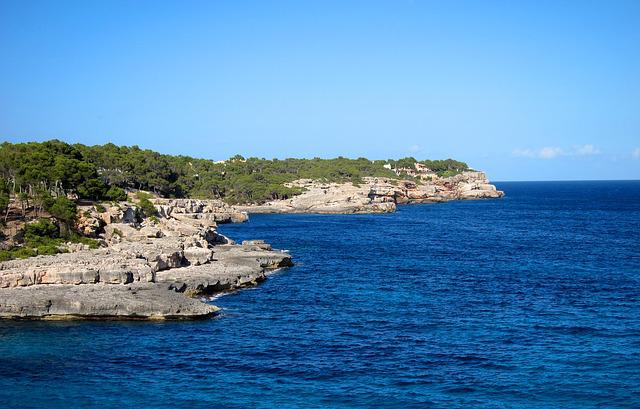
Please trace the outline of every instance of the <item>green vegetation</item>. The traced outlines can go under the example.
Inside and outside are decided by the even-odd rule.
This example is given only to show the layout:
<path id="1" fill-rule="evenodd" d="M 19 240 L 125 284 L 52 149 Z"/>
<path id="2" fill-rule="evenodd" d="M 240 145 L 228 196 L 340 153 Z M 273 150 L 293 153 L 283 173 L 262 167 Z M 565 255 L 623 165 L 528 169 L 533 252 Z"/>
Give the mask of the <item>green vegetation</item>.
<path id="1" fill-rule="evenodd" d="M 61 232 L 60 228 L 49 219 L 42 218 L 34 222 L 27 223 L 24 228 L 24 235 L 23 239 L 24 243 L 22 246 L 15 246 L 7 250 L 0 250 L 0 261 L 4 261 L 17 258 L 26 258 L 38 255 L 51 255 L 66 252 L 63 245 L 66 242 L 85 244 L 94 249 L 99 247 L 99 241 L 81 236 L 76 233 L 65 234 Z"/>
<path id="2" fill-rule="evenodd" d="M 22 193 L 32 197 L 36 196 L 38 191 L 48 192 L 55 196 L 62 196 L 67 192 L 73 191 L 83 198 L 96 199 L 104 196 L 108 188 L 103 179 L 98 173 L 96 165 L 85 159 L 81 151 L 75 146 L 56 140 L 39 143 L 23 143 L 17 144 L 3 143 L 0 147 L 0 178 L 11 186 L 13 193 Z"/>
<path id="3" fill-rule="evenodd" d="M 7 142 L 0 144 L 0 223 L 6 223 L 10 213 L 10 204 L 13 197 L 13 218 L 51 216 L 53 220 L 43 219 L 24 225 L 24 245 L 0 251 L 0 260 L 27 257 L 39 254 L 54 254 L 64 250 L 62 244 L 69 241 L 97 247 L 99 242 L 81 236 L 74 232 L 77 210 L 76 197 L 80 200 L 119 202 L 128 199 L 127 191 L 138 191 L 136 197 L 140 210 L 140 216 L 157 222 L 157 210 L 151 201 L 152 195 L 139 191 L 149 191 L 164 197 L 218 198 L 232 204 L 259 203 L 276 199 L 286 199 L 303 192 L 301 188 L 285 186 L 298 179 L 310 179 L 328 182 L 351 182 L 357 185 L 366 177 L 379 177 L 396 178 L 398 173 L 403 177 L 416 180 L 412 174 L 418 162 L 441 177 L 452 176 L 470 168 L 464 163 L 450 159 L 419 161 L 412 157 L 395 160 L 350 159 L 342 157 L 331 159 L 283 159 L 247 158 L 237 155 L 226 161 L 220 162 L 183 156 L 165 155 L 135 146 L 119 147 L 113 144 L 98 146 L 72 145 L 56 140 L 13 144 Z M 96 202 L 95 211 L 104 212 L 106 207 Z"/>
<path id="4" fill-rule="evenodd" d="M 106 192 L 104 196 L 104 198 L 110 201 L 123 201 L 127 200 L 127 195 L 124 189 L 121 188 L 116 186 L 110 186 L 108 190 Z"/>
<path id="5" fill-rule="evenodd" d="M 26 244 L 36 245 L 42 241 L 51 238 L 55 238 L 59 237 L 60 232 L 58 227 L 52 221 L 48 219 L 41 219 L 37 221 L 25 225 L 24 232 L 24 239 Z"/>
<path id="6" fill-rule="evenodd" d="M 412 169 L 418 161 L 439 175 L 453 175 L 469 168 L 466 164 L 451 159 L 419 161 L 411 157 L 398 160 L 370 160 L 365 158 L 351 159 L 340 157 L 332 159 L 284 159 L 244 158 L 238 154 L 223 163 L 183 156 L 172 156 L 141 149 L 137 146 L 121 147 L 111 144 L 99 146 L 71 145 L 55 140 L 40 143 L 0 144 L 0 210 L 5 209 L 2 185 L 19 198 L 24 207 L 35 204 L 41 209 L 53 206 L 50 199 L 76 193 L 80 199 L 117 201 L 126 199 L 126 190 L 145 190 L 164 197 L 184 197 L 219 198 L 231 203 L 259 203 L 275 199 L 285 199 L 302 192 L 299 188 L 283 186 L 285 183 L 304 178 L 334 182 L 351 182 L 358 184 L 366 176 L 396 177 L 396 173 L 384 166 L 388 163 L 395 169 Z M 58 218 L 64 222 L 68 219 Z"/>
<path id="7" fill-rule="evenodd" d="M 97 240 L 88 237 L 82 236 L 76 233 L 72 233 L 68 239 L 69 242 L 82 244 L 87 246 L 91 249 L 96 249 L 100 247 L 100 242 Z"/>
<path id="8" fill-rule="evenodd" d="M 431 170 L 441 177 L 450 177 L 470 169 L 468 165 L 464 162 L 457 161 L 452 159 L 448 159 L 444 160 L 425 160 L 418 162 L 424 165 Z"/>
<path id="9" fill-rule="evenodd" d="M 390 160 L 388 161 L 394 169 L 414 169 L 417 162 L 422 165 L 423 165 L 436 174 L 441 177 L 450 177 L 470 169 L 466 163 L 452 159 L 440 160 L 425 160 L 419 161 L 412 157 L 409 157 L 397 160 Z"/>
<path id="10" fill-rule="evenodd" d="M 8 215 L 8 208 L 10 201 L 10 191 L 9 187 L 7 183 L 4 179 L 0 179 L 0 212 L 3 215 L 3 219 L 5 222 Z"/>
<path id="11" fill-rule="evenodd" d="M 143 192 L 138 192 L 136 196 L 138 200 L 138 205 L 142 212 L 142 217 L 152 217 L 157 215 L 157 210 L 153 204 L 150 200 L 151 196 L 147 193 Z"/>
<path id="12" fill-rule="evenodd" d="M 77 211 L 77 207 L 75 202 L 65 197 L 58 197 L 53 202 L 51 206 L 47 209 L 52 216 L 58 220 L 65 236 L 67 236 L 71 233 L 76 217 Z"/>
<path id="13" fill-rule="evenodd" d="M 419 161 L 412 157 L 407 157 L 402 159 L 394 160 L 390 160 L 388 161 L 393 169 L 414 169 L 416 163 Z"/>

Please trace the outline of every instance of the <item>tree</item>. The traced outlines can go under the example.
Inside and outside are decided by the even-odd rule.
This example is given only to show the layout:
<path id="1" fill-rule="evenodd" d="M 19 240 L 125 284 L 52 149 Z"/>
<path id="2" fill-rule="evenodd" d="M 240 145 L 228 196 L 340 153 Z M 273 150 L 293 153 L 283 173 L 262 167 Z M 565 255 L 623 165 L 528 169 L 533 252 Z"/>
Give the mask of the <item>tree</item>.
<path id="1" fill-rule="evenodd" d="M 138 201 L 139 199 L 138 205 L 142 212 L 144 217 L 157 216 L 158 213 L 156 208 L 150 200 L 150 195 L 140 191 L 137 195 Z"/>
<path id="2" fill-rule="evenodd" d="M 385 161 L 381 160 L 373 161 L 366 158 L 351 159 L 343 157 L 331 159 L 298 159 L 292 158 L 268 160 L 256 157 L 245 158 L 239 154 L 221 163 L 191 157 L 166 155 L 134 146 L 129 147 L 110 144 L 100 146 L 70 145 L 60 141 L 55 140 L 42 143 L 0 143 L 0 178 L 4 178 L 10 186 L 12 193 L 26 192 L 25 202 L 34 198 L 37 190 L 43 190 L 54 196 L 64 196 L 69 193 L 77 193 L 79 197 L 94 200 L 126 200 L 125 188 L 150 191 L 165 197 L 190 197 L 219 198 L 232 203 L 260 203 L 270 200 L 293 196 L 300 193 L 300 189 L 285 188 L 284 184 L 303 178 L 339 183 L 350 182 L 358 184 L 366 177 L 380 177 L 397 178 L 395 171 L 385 168 L 388 162 L 393 169 L 415 168 L 417 160 L 412 157 Z M 419 162 L 441 176 L 454 175 L 469 169 L 466 163 L 451 159 L 441 160 L 426 160 Z"/>
<path id="3" fill-rule="evenodd" d="M 53 205 L 54 199 L 47 190 L 39 188 L 34 192 L 33 202 L 35 207 L 36 213 L 36 218 L 43 210 L 48 209 Z"/>
<path id="4" fill-rule="evenodd" d="M 79 196 L 83 198 L 94 200 L 98 200 L 104 197 L 108 189 L 108 188 L 103 181 L 97 178 L 92 178 L 86 180 L 78 185 L 77 190 Z"/>
<path id="5" fill-rule="evenodd" d="M 29 196 L 27 192 L 22 192 L 18 193 L 18 198 L 20 201 L 22 213 L 22 217 L 25 218 L 26 216 L 26 211 L 29 206 Z"/>
<path id="6" fill-rule="evenodd" d="M 0 179 L 0 210 L 4 215 L 4 223 L 7 220 L 9 211 L 10 196 L 10 192 L 8 183 L 4 179 Z"/>
<path id="7" fill-rule="evenodd" d="M 104 196 L 105 199 L 112 201 L 123 201 L 127 200 L 127 196 L 126 192 L 122 189 L 116 186 L 111 186 L 108 190 Z"/>
<path id="8" fill-rule="evenodd" d="M 50 208 L 48 209 L 49 213 L 59 221 L 62 235 L 65 236 L 69 236 L 76 219 L 77 208 L 75 202 L 65 197 L 57 197 Z"/>
<path id="9" fill-rule="evenodd" d="M 43 238 L 57 238 L 59 235 L 59 228 L 53 223 L 48 219 L 41 219 L 36 222 L 26 224 L 24 230 L 24 241 L 33 244 L 39 242 Z"/>

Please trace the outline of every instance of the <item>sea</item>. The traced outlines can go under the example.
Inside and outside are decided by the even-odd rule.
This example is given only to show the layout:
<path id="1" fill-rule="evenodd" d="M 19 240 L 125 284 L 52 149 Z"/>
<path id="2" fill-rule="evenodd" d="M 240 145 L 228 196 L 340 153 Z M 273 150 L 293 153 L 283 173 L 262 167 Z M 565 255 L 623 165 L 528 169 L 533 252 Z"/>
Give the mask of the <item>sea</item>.
<path id="1" fill-rule="evenodd" d="M 507 195 L 502 199 L 399 206 L 397 213 L 362 215 L 252 215 L 249 223 L 221 226 L 221 232 L 236 240 L 263 239 L 294 256 L 295 267 L 275 272 L 261 285 L 217 298 L 212 302 L 223 309 L 217 318 L 201 321 L 155 322 L 0 322 L 0 408 L 481 408 L 640 408 L 640 181 L 579 182 L 521 182 L 495 183 Z"/>

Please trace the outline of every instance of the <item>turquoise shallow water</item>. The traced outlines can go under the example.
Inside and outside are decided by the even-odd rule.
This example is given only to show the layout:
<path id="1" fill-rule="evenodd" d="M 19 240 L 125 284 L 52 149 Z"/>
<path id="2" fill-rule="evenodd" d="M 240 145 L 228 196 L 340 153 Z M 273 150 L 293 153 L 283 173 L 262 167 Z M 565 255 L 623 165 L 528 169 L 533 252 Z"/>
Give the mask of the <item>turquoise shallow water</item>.
<path id="1" fill-rule="evenodd" d="M 248 224 L 223 226 L 221 231 L 235 239 L 263 238 L 294 255 L 296 267 L 277 273 L 261 286 L 217 299 L 224 312 L 216 319 L 198 322 L 141 323 L 111 322 L 40 323 L 34 322 L 0 322 L 0 407 L 227 407 L 234 408 L 257 407 L 484 407 L 488 408 L 563 407 L 640 407 L 640 182 L 499 183 L 508 196 L 501 200 L 458 202 L 434 205 L 401 206 L 396 214 L 344 216 L 296 215 L 254 215 Z"/>

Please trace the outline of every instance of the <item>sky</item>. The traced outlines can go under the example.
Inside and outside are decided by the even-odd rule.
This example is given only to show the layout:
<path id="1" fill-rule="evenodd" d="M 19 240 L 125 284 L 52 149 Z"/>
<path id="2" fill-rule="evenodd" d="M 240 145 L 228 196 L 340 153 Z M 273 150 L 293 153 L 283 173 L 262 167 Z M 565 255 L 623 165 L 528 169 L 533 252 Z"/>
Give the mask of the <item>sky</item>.
<path id="1" fill-rule="evenodd" d="M 413 156 L 419 159 L 456 158 L 485 171 L 492 180 L 640 179 L 640 1 L 399 1 L 130 1 L 0 0 L 0 141 L 12 142 L 57 139 L 72 143 L 137 145 L 169 154 L 182 154 L 218 160 L 238 154 L 268 158 L 345 156 L 381 159 Z"/>

